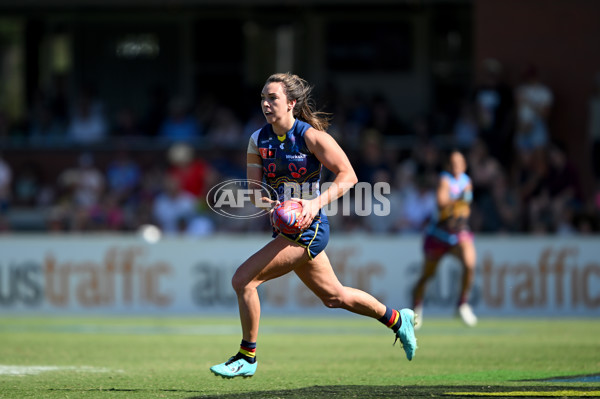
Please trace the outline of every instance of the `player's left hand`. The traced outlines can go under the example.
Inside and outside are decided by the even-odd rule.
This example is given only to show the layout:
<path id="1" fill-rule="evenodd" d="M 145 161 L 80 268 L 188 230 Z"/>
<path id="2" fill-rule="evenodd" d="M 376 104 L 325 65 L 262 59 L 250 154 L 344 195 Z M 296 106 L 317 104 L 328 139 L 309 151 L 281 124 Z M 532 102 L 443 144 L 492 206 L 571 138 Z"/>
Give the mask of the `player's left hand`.
<path id="1" fill-rule="evenodd" d="M 307 228 L 311 225 L 313 220 L 318 213 L 320 209 L 319 205 L 316 199 L 312 200 L 309 200 L 293 198 L 290 200 L 300 203 L 302 206 L 302 212 L 299 221 L 299 228 L 303 230 Z"/>

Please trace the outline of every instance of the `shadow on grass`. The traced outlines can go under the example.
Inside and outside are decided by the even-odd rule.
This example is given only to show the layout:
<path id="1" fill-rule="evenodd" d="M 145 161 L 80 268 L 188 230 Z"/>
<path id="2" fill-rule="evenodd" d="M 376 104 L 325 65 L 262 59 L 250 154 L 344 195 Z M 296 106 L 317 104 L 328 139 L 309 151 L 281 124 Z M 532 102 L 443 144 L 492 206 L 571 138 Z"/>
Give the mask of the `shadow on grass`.
<path id="1" fill-rule="evenodd" d="M 497 386 L 380 386 L 358 385 L 342 385 L 338 386 L 315 386 L 297 389 L 283 390 L 257 391 L 242 393 L 189 397 L 185 399 L 277 399 L 324 398 L 362 398 L 366 399 L 377 398 L 404 398 L 437 397 L 459 398 L 488 397 L 502 398 L 502 392 L 523 392 L 518 397 L 539 396 L 539 392 L 560 391 L 569 391 L 573 394 L 565 396 L 574 397 L 583 396 L 587 393 L 598 392 L 598 387 L 550 386 L 521 386 L 517 387 Z M 504 396 L 515 398 L 514 394 Z M 462 395 L 455 393 L 469 393 Z"/>

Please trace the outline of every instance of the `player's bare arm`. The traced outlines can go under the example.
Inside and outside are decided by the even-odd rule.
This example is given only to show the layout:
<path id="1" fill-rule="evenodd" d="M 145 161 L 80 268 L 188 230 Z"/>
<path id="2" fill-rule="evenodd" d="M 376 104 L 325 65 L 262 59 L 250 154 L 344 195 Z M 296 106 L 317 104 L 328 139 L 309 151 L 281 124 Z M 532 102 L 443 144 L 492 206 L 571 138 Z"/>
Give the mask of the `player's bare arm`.
<path id="1" fill-rule="evenodd" d="M 308 149 L 314 154 L 325 167 L 335 174 L 336 177 L 328 189 L 321 193 L 319 197 L 309 201 L 303 200 L 303 210 L 301 226 L 308 226 L 321 208 L 334 201 L 345 194 L 349 189 L 357 183 L 357 178 L 353 168 L 348 158 L 345 153 L 339 145 L 328 133 L 313 128 L 306 131 L 305 138 Z"/>
<path id="2" fill-rule="evenodd" d="M 449 181 L 443 177 L 439 179 L 438 187 L 436 193 L 436 197 L 437 203 L 439 208 L 441 208 L 451 205 L 452 201 L 450 198 L 450 188 Z"/>

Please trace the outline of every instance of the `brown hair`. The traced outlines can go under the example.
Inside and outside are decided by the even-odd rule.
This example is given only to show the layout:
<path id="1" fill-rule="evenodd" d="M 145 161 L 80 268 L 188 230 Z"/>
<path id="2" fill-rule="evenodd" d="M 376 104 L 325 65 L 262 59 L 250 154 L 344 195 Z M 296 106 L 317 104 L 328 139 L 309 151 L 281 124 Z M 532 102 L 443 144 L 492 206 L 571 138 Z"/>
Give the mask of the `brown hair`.
<path id="1" fill-rule="evenodd" d="M 279 73 L 271 75 L 267 80 L 265 84 L 276 82 L 282 83 L 283 88 L 288 100 L 296 100 L 296 105 L 293 111 L 294 117 L 308 123 L 317 130 L 325 131 L 330 126 L 330 114 L 315 110 L 315 106 L 311 96 L 312 88 L 307 81 L 294 74 L 288 73 Z"/>

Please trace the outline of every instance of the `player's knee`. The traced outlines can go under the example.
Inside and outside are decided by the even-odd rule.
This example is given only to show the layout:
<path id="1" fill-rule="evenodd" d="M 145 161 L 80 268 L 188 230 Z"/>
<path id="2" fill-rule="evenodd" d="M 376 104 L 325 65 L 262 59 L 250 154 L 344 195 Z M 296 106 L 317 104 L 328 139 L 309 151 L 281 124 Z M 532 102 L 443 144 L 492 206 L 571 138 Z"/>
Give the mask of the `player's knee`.
<path id="1" fill-rule="evenodd" d="M 231 280 L 231 284 L 234 290 L 238 294 L 242 293 L 249 290 L 254 290 L 261 284 L 254 279 L 246 274 L 242 272 L 236 271 Z"/>
<path id="2" fill-rule="evenodd" d="M 235 273 L 232 278 L 231 283 L 233 288 L 235 292 L 240 292 L 244 290 L 245 290 L 248 285 L 248 283 L 247 279 L 242 276 L 241 274 L 237 273 Z"/>

